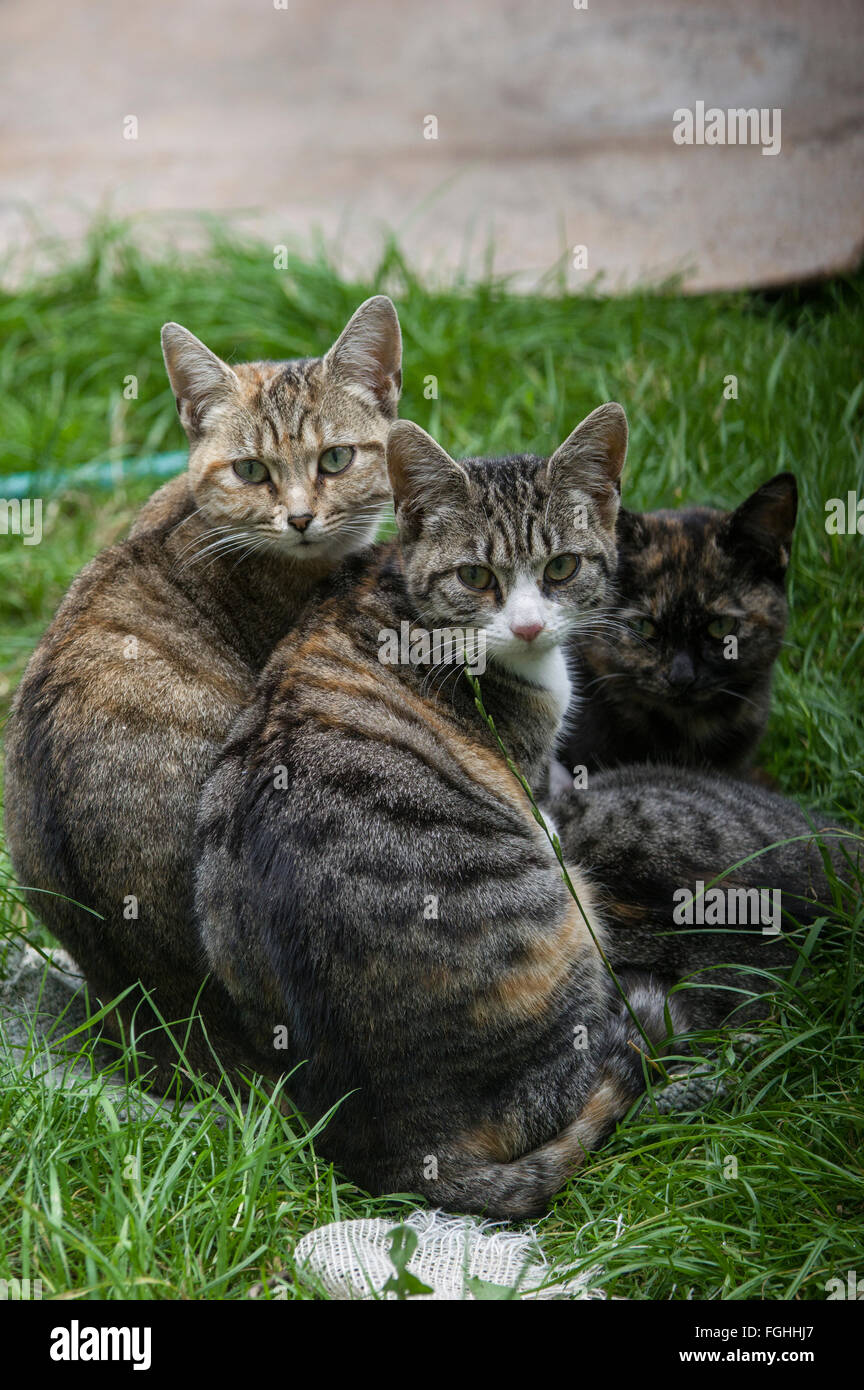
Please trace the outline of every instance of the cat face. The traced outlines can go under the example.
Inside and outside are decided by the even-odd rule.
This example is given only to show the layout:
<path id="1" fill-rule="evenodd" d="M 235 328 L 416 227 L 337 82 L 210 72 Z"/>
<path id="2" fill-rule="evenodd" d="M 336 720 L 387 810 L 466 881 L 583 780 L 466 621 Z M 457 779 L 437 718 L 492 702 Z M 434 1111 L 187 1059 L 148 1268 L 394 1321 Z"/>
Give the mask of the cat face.
<path id="1" fill-rule="evenodd" d="M 392 301 L 378 295 L 362 304 L 324 359 L 227 365 L 182 326 L 168 323 L 162 330 L 163 354 L 180 416 L 190 441 L 189 473 L 196 504 L 210 529 L 209 546 L 217 553 L 268 548 L 299 561 L 338 560 L 371 542 L 390 496 L 384 455 L 386 434 L 396 414 L 401 382 L 401 336 Z"/>
<path id="2" fill-rule="evenodd" d="M 592 679 L 614 701 L 634 701 L 673 710 L 709 710 L 713 703 L 745 691 L 768 675 L 780 649 L 787 619 L 784 583 L 797 507 L 796 483 L 792 474 L 781 474 L 762 486 L 732 514 L 706 508 L 639 514 L 621 511 L 618 518 L 619 560 L 616 576 L 617 600 L 608 626 L 576 643 L 588 670 L 584 688 L 590 693 Z"/>
<path id="3" fill-rule="evenodd" d="M 610 403 L 591 413 L 548 461 L 532 456 L 454 461 L 426 433 L 408 421 L 394 425 L 387 440 L 387 462 L 394 495 L 406 583 L 424 628 L 472 628 L 482 635 L 488 659 L 530 676 L 531 666 L 561 644 L 577 625 L 606 601 L 615 557 L 614 525 L 618 506 L 618 482 L 626 454 L 627 426 L 622 407 Z"/>

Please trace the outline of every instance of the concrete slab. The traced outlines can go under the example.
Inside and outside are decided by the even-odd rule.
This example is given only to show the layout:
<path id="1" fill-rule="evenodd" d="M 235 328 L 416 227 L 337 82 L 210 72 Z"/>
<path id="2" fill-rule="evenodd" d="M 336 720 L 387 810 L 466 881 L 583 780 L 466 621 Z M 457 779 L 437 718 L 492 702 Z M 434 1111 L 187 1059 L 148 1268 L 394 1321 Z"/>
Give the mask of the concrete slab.
<path id="1" fill-rule="evenodd" d="M 372 264 L 385 227 L 396 230 L 411 261 L 428 272 L 480 271 L 488 239 L 495 241 L 495 268 L 529 283 L 560 261 L 572 286 L 601 274 L 612 289 L 682 271 L 687 289 L 777 284 L 851 267 L 864 245 L 864 6 L 857 0 L 724 0 L 589 0 L 581 10 L 570 0 L 435 0 L 141 0 L 133 6 L 97 0 L 61 7 L 43 0 L 7 0 L 0 11 L 0 46 L 5 74 L 0 90 L 0 251 L 33 238 L 32 212 L 48 229 L 74 239 L 107 201 L 118 213 L 179 213 L 201 209 L 232 214 L 276 246 L 320 230 L 348 269 Z M 708 107 L 781 109 L 781 153 L 767 156 L 755 145 L 678 145 L 673 138 L 673 111 Z M 186 242 L 198 234 L 173 219 L 161 232 Z M 585 246 L 587 265 L 574 264 L 575 245 Z"/>

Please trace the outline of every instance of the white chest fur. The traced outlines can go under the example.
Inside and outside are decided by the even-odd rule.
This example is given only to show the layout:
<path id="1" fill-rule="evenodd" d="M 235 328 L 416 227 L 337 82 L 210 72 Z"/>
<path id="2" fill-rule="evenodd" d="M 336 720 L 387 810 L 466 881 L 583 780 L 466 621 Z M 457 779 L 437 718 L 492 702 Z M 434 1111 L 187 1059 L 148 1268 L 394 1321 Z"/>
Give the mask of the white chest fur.
<path id="1" fill-rule="evenodd" d="M 571 701 L 572 685 L 565 659 L 560 647 L 536 654 L 527 650 L 524 654 L 510 651 L 507 656 L 506 665 L 516 675 L 533 685 L 539 687 L 550 696 L 554 705 L 559 723 L 563 720 Z"/>

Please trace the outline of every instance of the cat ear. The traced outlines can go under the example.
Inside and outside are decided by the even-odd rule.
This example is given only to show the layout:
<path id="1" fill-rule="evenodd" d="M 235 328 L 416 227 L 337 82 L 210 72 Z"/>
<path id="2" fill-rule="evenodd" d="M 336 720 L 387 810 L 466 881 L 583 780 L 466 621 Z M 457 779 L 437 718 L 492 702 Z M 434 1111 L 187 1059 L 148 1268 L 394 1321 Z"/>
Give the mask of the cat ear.
<path id="1" fill-rule="evenodd" d="M 402 347 L 400 326 L 394 305 L 387 296 L 379 295 L 366 300 L 356 311 L 334 345 L 324 357 L 325 370 L 328 376 L 353 388 L 362 399 L 389 417 L 395 417 L 402 384 L 401 361 Z"/>
<path id="2" fill-rule="evenodd" d="M 469 497 L 468 475 L 462 466 L 451 458 L 431 436 L 413 422 L 402 420 L 393 424 L 389 430 L 386 449 L 387 465 L 399 524 L 416 525 L 417 521 L 430 513 L 440 512 L 453 502 L 467 502 Z"/>
<path id="3" fill-rule="evenodd" d="M 648 531 L 641 514 L 625 509 L 622 505 L 618 512 L 616 522 L 616 532 L 620 545 L 634 550 L 641 548 L 648 542 Z"/>
<path id="4" fill-rule="evenodd" d="M 790 471 L 779 474 L 761 486 L 730 515 L 727 530 L 727 548 L 744 555 L 770 570 L 785 571 L 789 563 L 791 544 L 797 513 L 797 485 L 795 476 Z"/>
<path id="5" fill-rule="evenodd" d="M 211 406 L 232 393 L 239 387 L 239 380 L 233 370 L 189 331 L 177 323 L 169 322 L 162 327 L 161 336 L 163 356 L 182 424 L 191 440 L 199 434 L 204 417 Z"/>
<path id="6" fill-rule="evenodd" d="M 597 501 L 607 528 L 614 524 L 620 496 L 620 479 L 627 451 L 628 433 L 627 419 L 623 409 L 618 403 L 607 403 L 590 413 L 552 455 L 547 466 L 548 479 L 553 487 L 562 486 L 586 492 Z"/>

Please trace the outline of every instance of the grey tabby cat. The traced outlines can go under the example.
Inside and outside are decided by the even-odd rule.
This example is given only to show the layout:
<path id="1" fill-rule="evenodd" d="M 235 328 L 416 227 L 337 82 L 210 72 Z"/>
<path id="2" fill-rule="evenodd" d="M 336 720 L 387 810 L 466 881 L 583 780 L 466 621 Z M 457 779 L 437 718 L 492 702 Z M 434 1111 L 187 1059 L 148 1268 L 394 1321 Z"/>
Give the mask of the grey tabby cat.
<path id="1" fill-rule="evenodd" d="M 713 1028 L 731 1019 L 738 1025 L 764 1016 L 773 973 L 794 959 L 783 930 L 833 912 L 833 894 L 825 873 L 824 854 L 830 858 L 835 890 L 851 902 L 862 863 L 862 841 L 837 819 L 803 812 L 793 801 L 754 783 L 689 769 L 645 763 L 592 775 L 586 789 L 556 795 L 545 807 L 557 827 L 564 855 L 578 859 L 607 928 L 606 947 L 613 968 L 649 970 L 669 985 L 684 982 L 686 992 L 677 996 L 691 1027 Z"/>
<path id="2" fill-rule="evenodd" d="M 128 539 L 97 556 L 76 578 L 30 662 L 16 695 L 7 731 L 6 828 L 13 864 L 33 909 L 81 965 L 91 988 L 104 1002 L 129 989 L 111 1024 L 114 1032 L 136 1030 L 144 1052 L 157 1059 L 159 1085 L 172 1081 L 177 1049 L 135 987 L 140 979 L 165 1020 L 181 1022 L 175 1037 L 193 1068 L 213 1072 L 213 1047 L 229 1069 L 246 1061 L 242 1029 L 230 998 L 217 981 L 201 992 L 207 967 L 192 924 L 192 847 L 197 797 L 234 717 L 253 692 L 259 669 L 324 579 L 343 559 L 370 543 L 390 498 L 383 452 L 401 387 L 401 338 L 391 301 L 379 295 L 361 305 L 325 358 L 227 365 L 180 325 L 166 324 L 162 335 L 166 367 L 190 444 L 189 471 L 160 489 L 142 510 Z M 206 1029 L 184 1027 L 198 1003 Z"/>
<path id="3" fill-rule="evenodd" d="M 647 1043 L 611 983 L 594 941 L 614 942 L 615 895 L 583 868 L 578 814 L 560 804 L 578 905 L 566 889 L 554 852 L 461 674 L 461 663 L 436 665 L 423 658 L 423 632 L 468 629 L 483 635 L 489 665 L 481 679 L 483 699 L 504 744 L 530 781 L 539 779 L 553 750 L 572 693 L 561 646 L 608 601 L 615 560 L 615 522 L 627 434 L 624 411 L 612 403 L 593 411 L 551 457 L 454 460 L 417 426 L 402 421 L 390 430 L 387 454 L 400 540 L 348 565 L 325 598 L 275 650 L 249 707 L 238 719 L 201 798 L 196 905 L 208 961 L 237 1006 L 261 1071 L 273 1077 L 291 1071 L 290 1096 L 312 1120 L 339 1105 L 315 1144 L 371 1192 L 410 1190 L 453 1209 L 514 1218 L 537 1213 L 608 1132 L 644 1087 L 644 1049 L 666 1042 L 665 997 L 680 962 L 652 934 L 646 969 L 621 974 Z M 662 820 L 672 800 L 684 810 L 669 821 L 661 872 L 666 892 L 694 867 L 709 877 L 749 847 L 767 845 L 797 812 L 754 788 L 746 812 L 736 816 L 733 801 L 717 828 L 694 840 L 689 820 L 700 815 L 703 787 L 654 791 L 650 814 Z M 804 848 L 770 866 L 784 890 L 826 892 L 818 856 Z M 589 864 L 597 837 L 631 839 L 608 799 L 586 832 Z M 751 933 L 721 942 L 719 960 L 762 963 L 764 939 Z M 409 634 L 419 660 L 394 663 L 383 655 L 399 632 Z M 687 1008 L 676 995 L 669 1004 L 673 1026 L 689 1027 Z"/>

